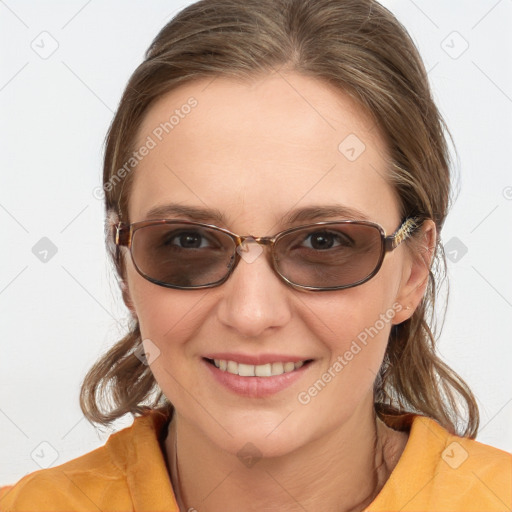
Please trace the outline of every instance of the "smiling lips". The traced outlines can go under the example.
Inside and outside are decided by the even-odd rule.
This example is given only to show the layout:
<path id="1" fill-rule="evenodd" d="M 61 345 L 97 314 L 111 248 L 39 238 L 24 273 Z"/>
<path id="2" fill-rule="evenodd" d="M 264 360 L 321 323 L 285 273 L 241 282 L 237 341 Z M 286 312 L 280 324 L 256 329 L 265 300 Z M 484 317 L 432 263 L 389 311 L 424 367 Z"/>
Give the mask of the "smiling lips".
<path id="1" fill-rule="evenodd" d="M 257 365 L 240 363 L 231 360 L 219 359 L 214 359 L 214 365 L 222 371 L 237 375 L 244 377 L 267 377 L 276 376 L 291 372 L 303 366 L 306 361 L 292 362 L 275 362 Z"/>
<path id="2" fill-rule="evenodd" d="M 212 353 L 203 356 L 203 361 L 211 376 L 222 386 L 239 395 L 255 398 L 264 398 L 279 392 L 290 386 L 304 375 L 309 369 L 314 360 L 306 357 L 299 357 L 288 354 L 265 354 L 253 355 L 230 352 Z"/>

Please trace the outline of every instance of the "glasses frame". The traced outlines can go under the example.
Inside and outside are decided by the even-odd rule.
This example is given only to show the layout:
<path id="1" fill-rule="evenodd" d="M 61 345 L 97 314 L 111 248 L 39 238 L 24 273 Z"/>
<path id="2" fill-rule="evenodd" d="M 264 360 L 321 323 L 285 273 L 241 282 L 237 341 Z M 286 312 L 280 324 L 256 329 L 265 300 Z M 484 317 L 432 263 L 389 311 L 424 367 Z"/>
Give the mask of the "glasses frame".
<path id="1" fill-rule="evenodd" d="M 351 288 L 362 284 L 368 281 L 378 273 L 384 260 L 385 255 L 395 249 L 415 232 L 423 223 L 424 219 L 420 217 L 405 217 L 400 225 L 393 234 L 387 236 L 382 226 L 373 222 L 361 220 L 341 220 L 325 221 L 302 225 L 279 232 L 272 236 L 258 237 L 251 235 L 240 235 L 215 225 L 187 220 L 175 219 L 148 220 L 127 224 L 120 222 L 113 226 L 113 233 L 116 250 L 116 259 L 119 263 L 120 247 L 128 247 L 135 268 L 139 274 L 147 280 L 157 285 L 169 288 L 187 290 L 211 288 L 216 287 L 224 283 L 232 274 L 242 258 L 238 248 L 243 245 L 246 241 L 255 242 L 264 246 L 269 246 L 271 250 L 270 260 L 273 270 L 285 283 L 294 288 L 302 290 L 319 291 L 331 291 Z M 353 224 L 371 226 L 379 231 L 381 238 L 381 250 L 378 262 L 374 270 L 366 277 L 348 285 L 328 287 L 319 287 L 300 285 L 291 281 L 285 276 L 280 273 L 277 267 L 275 257 L 275 245 L 278 240 L 287 234 L 307 228 L 317 226 L 327 226 L 336 224 Z M 136 231 L 147 226 L 160 224 L 183 224 L 204 227 L 219 231 L 227 235 L 235 242 L 234 253 L 234 262 L 224 277 L 216 282 L 197 286 L 182 286 L 172 285 L 147 276 L 139 268 L 133 256 L 132 247 L 132 240 Z"/>

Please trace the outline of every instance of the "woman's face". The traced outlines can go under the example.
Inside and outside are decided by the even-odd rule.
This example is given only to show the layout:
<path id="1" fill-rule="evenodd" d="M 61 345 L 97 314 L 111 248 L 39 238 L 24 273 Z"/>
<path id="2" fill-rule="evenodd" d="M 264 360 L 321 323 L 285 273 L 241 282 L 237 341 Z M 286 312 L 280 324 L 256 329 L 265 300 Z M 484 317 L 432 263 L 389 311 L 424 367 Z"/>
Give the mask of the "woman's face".
<path id="1" fill-rule="evenodd" d="M 365 284 L 345 290 L 309 292 L 293 289 L 276 276 L 263 252 L 252 261 L 242 259 L 229 279 L 215 289 L 181 290 L 160 287 L 144 279 L 136 271 L 130 258 L 126 258 L 128 290 L 156 380 L 186 426 L 223 449 L 236 454 L 249 441 L 265 456 L 284 454 L 368 413 L 373 403 L 372 387 L 383 358 L 391 325 L 409 318 L 422 295 L 421 280 L 410 252 L 404 243 L 386 256 L 379 273 Z M 148 112 L 140 129 L 136 148 L 148 147 L 136 168 L 129 204 L 130 222 L 146 220 L 150 209 L 171 203 L 221 212 L 223 220 L 201 219 L 240 234 L 267 237 L 287 228 L 316 221 L 350 218 L 342 214 L 309 218 L 290 225 L 282 222 L 289 212 L 314 207 L 337 206 L 351 209 L 382 225 L 387 234 L 394 233 L 401 221 L 396 195 L 386 180 L 386 147 L 375 124 L 346 96 L 315 80 L 292 73 L 271 75 L 247 85 L 220 77 L 189 83 L 159 99 Z M 270 384 L 265 377 L 236 377 L 212 366 L 205 358 L 215 358 L 240 362 L 312 361 Z M 169 213 L 155 218 L 191 219 L 186 216 Z"/>

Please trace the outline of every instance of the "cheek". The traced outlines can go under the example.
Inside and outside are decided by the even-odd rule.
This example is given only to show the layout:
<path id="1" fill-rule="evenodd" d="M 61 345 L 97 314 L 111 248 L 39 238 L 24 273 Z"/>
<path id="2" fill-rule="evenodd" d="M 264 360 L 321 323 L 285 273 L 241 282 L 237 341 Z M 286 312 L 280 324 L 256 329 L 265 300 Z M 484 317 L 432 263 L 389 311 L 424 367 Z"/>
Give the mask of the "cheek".
<path id="1" fill-rule="evenodd" d="M 173 340 L 177 343 L 184 343 L 196 329 L 200 326 L 202 319 L 206 313 L 202 299 L 208 294 L 208 290 L 177 290 L 156 285 L 144 279 L 130 266 L 127 270 L 127 279 L 131 297 L 140 326 L 141 334 L 143 339 L 151 339 L 163 351 L 168 350 L 166 340 Z"/>
<path id="2" fill-rule="evenodd" d="M 373 383 L 383 359 L 392 325 L 395 318 L 403 308 L 396 300 L 397 281 L 395 276 L 384 268 L 371 280 L 360 286 L 334 293 L 330 297 L 312 296 L 309 303 L 308 329 L 316 333 L 318 338 L 329 351 L 329 357 L 324 363 L 324 370 L 337 375 L 343 373 L 344 377 L 337 382 L 341 385 L 342 381 L 349 380 L 354 384 L 358 379 L 364 381 L 369 385 Z"/>
<path id="3" fill-rule="evenodd" d="M 133 295 L 139 321 L 142 339 L 153 376 L 166 397 L 181 411 L 190 406 L 189 396 L 199 396 L 200 389 L 195 389 L 200 379 L 194 374 L 196 368 L 188 363 L 197 359 L 197 344 L 201 338 L 198 334 L 208 313 L 205 307 L 205 290 L 188 291 L 168 289 L 146 282 L 137 282 Z"/>
<path id="4" fill-rule="evenodd" d="M 377 338 L 386 340 L 394 317 L 403 307 L 396 302 L 396 294 L 398 287 L 398 281 L 396 275 L 383 266 L 378 274 L 369 281 L 359 286 L 335 292 L 328 298 L 320 293 L 316 296 L 311 296 L 310 303 L 312 313 L 324 327 L 330 347 L 338 352 L 348 349 L 351 341 L 358 339 L 362 344 L 369 339 Z"/>
<path id="5" fill-rule="evenodd" d="M 310 309 L 316 313 L 310 316 L 309 329 L 320 335 L 324 347 L 328 349 L 328 356 L 322 360 L 315 374 L 303 385 L 296 398 L 300 405 L 298 411 L 306 418 L 322 418 L 322 428 L 328 431 L 347 420 L 361 404 L 365 404 L 373 400 L 373 386 L 384 357 L 392 321 L 400 307 L 394 306 L 388 295 L 378 291 L 383 288 L 370 286 L 371 282 L 367 282 L 368 287 L 363 286 L 344 291 L 337 297 L 326 303 L 319 302 Z"/>
<path id="6" fill-rule="evenodd" d="M 376 293 L 368 293 L 363 286 L 345 291 L 344 295 L 327 307 L 324 303 L 323 307 L 311 308 L 318 311 L 321 322 L 325 327 L 323 328 L 318 325 L 314 330 L 325 333 L 321 338 L 323 344 L 329 348 L 330 355 L 329 362 L 331 366 L 337 361 L 343 360 L 342 364 L 346 366 L 350 363 L 352 368 L 363 366 L 369 368 L 379 367 L 385 351 L 392 321 L 396 314 L 396 307 L 385 297 Z"/>

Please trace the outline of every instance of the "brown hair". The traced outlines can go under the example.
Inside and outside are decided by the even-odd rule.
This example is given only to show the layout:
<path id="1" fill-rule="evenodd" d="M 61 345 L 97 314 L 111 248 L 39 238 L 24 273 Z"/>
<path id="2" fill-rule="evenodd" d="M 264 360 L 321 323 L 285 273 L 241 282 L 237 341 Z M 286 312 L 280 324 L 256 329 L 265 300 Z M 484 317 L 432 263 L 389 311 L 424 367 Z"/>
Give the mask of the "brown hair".
<path id="1" fill-rule="evenodd" d="M 139 127 L 148 109 L 157 98 L 185 83 L 199 78 L 220 76 L 249 81 L 280 68 L 324 81 L 354 98 L 363 109 L 371 114 L 387 140 L 391 157 L 390 180 L 398 195 L 402 214 L 433 218 L 439 234 L 446 216 L 450 199 L 449 153 L 445 137 L 446 127 L 432 98 L 425 69 L 415 46 L 405 29 L 389 11 L 373 0 L 202 0 L 183 9 L 158 34 L 146 52 L 145 59 L 131 76 L 107 135 L 103 175 L 105 195 L 107 245 L 121 283 L 125 304 L 129 299 L 123 284 L 124 261 L 115 259 L 111 227 L 116 214 L 128 223 L 128 203 L 135 161 L 131 160 Z M 412 412 L 433 418 L 451 432 L 474 438 L 478 430 L 479 414 L 475 399 L 466 383 L 436 355 L 436 344 L 433 326 L 435 301 L 439 286 L 445 279 L 446 259 L 438 236 L 425 295 L 410 319 L 392 327 L 385 357 L 374 387 L 376 409 L 379 414 Z M 159 388 L 149 368 L 134 355 L 142 342 L 138 320 L 132 317 L 129 332 L 94 365 L 85 378 L 81 388 L 80 405 L 89 421 L 106 425 L 127 413 L 139 415 L 149 408 L 172 407 Z M 116 185 L 120 175 L 123 179 L 121 187 Z"/>

